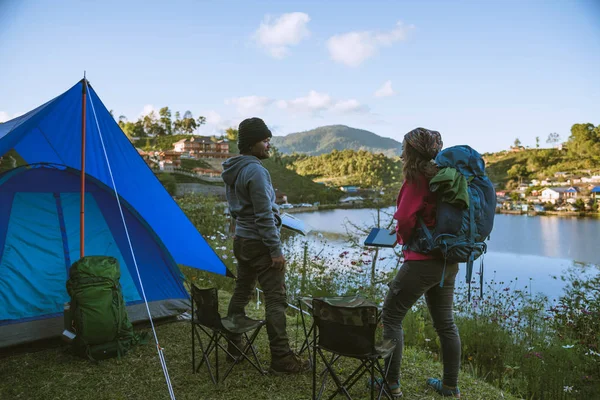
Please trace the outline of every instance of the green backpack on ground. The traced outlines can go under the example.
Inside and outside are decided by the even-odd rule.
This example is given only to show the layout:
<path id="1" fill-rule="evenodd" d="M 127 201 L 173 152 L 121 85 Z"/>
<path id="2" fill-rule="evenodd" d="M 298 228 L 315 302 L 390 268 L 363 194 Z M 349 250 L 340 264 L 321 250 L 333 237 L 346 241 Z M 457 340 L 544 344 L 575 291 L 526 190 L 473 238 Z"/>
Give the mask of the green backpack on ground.
<path id="1" fill-rule="evenodd" d="M 70 269 L 70 278 L 67 282 L 67 290 L 71 298 L 70 308 L 72 317 L 72 325 L 76 335 L 72 343 L 74 352 L 81 357 L 86 357 L 93 361 L 124 355 L 129 349 L 140 341 L 140 337 L 134 333 L 132 324 L 129 320 L 121 290 L 120 280 L 120 268 L 116 258 L 104 256 L 86 256 L 74 263 Z"/>

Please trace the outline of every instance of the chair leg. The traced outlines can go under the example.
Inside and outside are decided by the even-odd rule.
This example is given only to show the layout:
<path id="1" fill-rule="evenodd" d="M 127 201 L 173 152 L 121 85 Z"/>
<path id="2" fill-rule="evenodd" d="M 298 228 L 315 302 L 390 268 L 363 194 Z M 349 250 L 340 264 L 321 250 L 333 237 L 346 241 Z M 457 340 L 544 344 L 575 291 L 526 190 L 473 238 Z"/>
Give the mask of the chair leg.
<path id="1" fill-rule="evenodd" d="M 245 338 L 247 343 L 243 349 L 238 348 L 236 344 L 231 341 L 224 335 L 228 343 L 232 345 L 240 352 L 241 356 L 232 363 L 227 370 L 223 378 L 223 382 L 224 381 L 236 365 L 244 359 L 248 361 L 258 372 L 264 375 L 265 372 L 259 359 L 255 348 L 254 343 L 262 327 L 262 326 L 255 330 L 250 338 L 248 337 L 247 332 L 243 334 Z M 248 357 L 248 351 L 250 351 L 255 361 Z M 227 351 L 226 353 L 231 356 Z"/>
<path id="2" fill-rule="evenodd" d="M 381 385 L 378 397 L 377 399 L 380 400 L 383 393 L 384 395 L 385 393 L 386 398 L 390 399 L 394 399 L 391 396 L 391 390 L 389 386 L 389 384 L 386 379 L 387 374 L 389 371 L 389 367 L 392 363 L 390 362 L 385 370 L 382 368 L 378 358 L 376 361 L 376 368 L 378 372 L 382 375 L 382 381 L 385 385 Z M 389 356 L 393 357 L 393 355 Z M 391 362 L 391 358 L 390 359 Z"/>
<path id="3" fill-rule="evenodd" d="M 345 386 L 350 390 L 368 371 L 368 360 L 361 360 L 361 365 L 348 377 L 344 383 L 344 387 Z"/>
<path id="4" fill-rule="evenodd" d="M 215 352 L 215 360 L 216 372 L 216 376 L 217 384 L 219 381 L 219 342 L 221 334 L 217 332 L 216 334 L 216 338 L 215 343 L 216 341 Z"/>
<path id="5" fill-rule="evenodd" d="M 305 338 L 301 347 L 299 351 L 300 356 L 305 350 L 308 351 L 308 356 L 309 360 L 312 364 L 312 359 L 310 345 L 310 340 L 311 334 L 314 329 L 314 320 L 313 324 L 307 332 L 306 325 L 306 321 L 302 307 L 302 302 L 303 301 L 299 300 L 299 310 L 301 318 L 303 330 Z"/>
<path id="6" fill-rule="evenodd" d="M 216 345 L 216 341 L 215 340 L 216 336 L 215 332 L 205 330 L 204 328 L 200 327 L 201 331 L 209 337 L 209 341 L 207 345 L 206 350 L 202 349 L 203 353 L 204 353 L 209 356 L 210 356 Z M 201 367 L 205 361 L 203 357 L 198 366 L 196 367 L 196 371 L 198 371 Z M 197 334 L 198 340 L 201 344 L 202 343 L 199 332 Z"/>
<path id="7" fill-rule="evenodd" d="M 249 339 L 247 335 L 248 334 L 244 334 L 248 343 L 247 348 L 247 349 L 244 349 L 244 353 L 242 354 L 246 355 L 249 348 L 251 352 L 258 368 L 257 368 L 262 375 L 266 374 L 266 372 L 263 367 L 258 357 L 258 356 L 254 343 L 262 327 L 258 327 Z M 249 359 L 247 361 L 251 362 Z"/>
<path id="8" fill-rule="evenodd" d="M 317 359 L 316 355 L 317 339 L 317 331 L 316 326 L 313 330 L 313 355 L 312 353 L 313 359 L 312 372 L 313 376 L 312 393 L 312 400 L 316 400 L 317 399 L 316 394 L 316 371 L 317 365 L 316 363 Z"/>
<path id="9" fill-rule="evenodd" d="M 333 395 L 330 399 L 336 396 L 338 392 L 340 392 L 345 395 L 348 400 L 352 400 L 346 388 L 344 387 L 330 364 L 326 362 L 325 357 L 321 349 L 317 347 L 317 352 L 318 350 L 319 354 L 325 363 L 326 364 L 326 368 L 329 373 L 336 384 L 336 385 L 338 389 Z"/>
<path id="10" fill-rule="evenodd" d="M 374 360 L 370 360 L 370 375 L 372 384 L 370 386 L 370 394 L 371 400 L 374 400 L 374 390 L 375 386 L 374 382 L 375 378 L 374 369 Z"/>
<path id="11" fill-rule="evenodd" d="M 191 323 L 191 327 L 192 345 L 192 372 L 195 373 L 195 340 L 194 327 L 194 323 L 192 319 Z"/>
<path id="12" fill-rule="evenodd" d="M 199 364 L 197 368 L 195 368 L 195 373 L 199 370 L 203 363 L 206 363 L 209 374 L 211 379 L 215 385 L 219 382 L 218 381 L 213 374 L 209 359 L 210 351 L 211 344 L 214 338 L 214 335 L 210 336 L 209 343 L 207 347 L 206 352 L 201 338 L 199 332 L 195 330 L 195 333 L 199 343 L 202 354 L 203 359 Z"/>

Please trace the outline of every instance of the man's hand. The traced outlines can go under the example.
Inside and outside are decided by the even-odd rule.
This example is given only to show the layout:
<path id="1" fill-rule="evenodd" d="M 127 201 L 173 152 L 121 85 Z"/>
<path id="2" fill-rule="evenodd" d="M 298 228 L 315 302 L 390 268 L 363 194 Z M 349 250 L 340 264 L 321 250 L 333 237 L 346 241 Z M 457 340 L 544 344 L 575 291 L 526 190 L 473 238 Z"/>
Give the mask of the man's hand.
<path id="1" fill-rule="evenodd" d="M 285 268 L 286 260 L 282 254 L 281 256 L 277 257 L 272 257 L 272 268 L 274 268 L 278 270 L 284 270 Z"/>

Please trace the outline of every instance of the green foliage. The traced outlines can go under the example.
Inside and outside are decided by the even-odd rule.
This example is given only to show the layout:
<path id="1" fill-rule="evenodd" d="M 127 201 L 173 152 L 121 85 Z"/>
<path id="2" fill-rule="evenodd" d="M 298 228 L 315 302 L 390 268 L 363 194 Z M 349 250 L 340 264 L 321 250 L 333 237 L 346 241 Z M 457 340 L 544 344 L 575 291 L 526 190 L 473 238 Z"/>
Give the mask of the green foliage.
<path id="1" fill-rule="evenodd" d="M 157 136 L 153 138 L 148 138 L 144 141 L 140 141 L 140 145 L 142 149 L 146 151 L 155 150 L 169 150 L 173 149 L 174 143 L 180 140 L 185 139 L 189 139 L 193 137 L 193 135 L 173 134 L 175 135 L 171 135 Z"/>
<path id="2" fill-rule="evenodd" d="M 231 142 L 232 141 L 237 141 L 238 137 L 238 131 L 236 128 L 230 127 L 225 131 L 225 135 L 227 139 Z"/>
<path id="3" fill-rule="evenodd" d="M 195 195 L 186 195 L 177 199 L 177 203 L 196 228 L 203 236 L 207 242 L 221 258 L 228 269 L 235 273 L 235 260 L 233 256 L 232 241 L 227 235 L 229 224 L 229 216 L 225 214 L 225 205 L 215 197 Z M 180 267 L 188 282 L 192 282 L 201 286 L 210 287 L 210 286 L 232 291 L 233 290 L 234 280 L 230 278 L 183 266 Z"/>
<path id="4" fill-rule="evenodd" d="M 338 151 L 334 150 L 330 153 L 312 157 L 304 155 L 295 154 L 291 156 L 284 157 L 285 164 L 300 175 L 318 179 L 330 180 L 334 185 L 359 185 L 365 187 L 379 187 L 396 183 L 402 182 L 402 164 L 399 158 L 391 159 L 382 154 L 375 154 L 362 150 L 358 151 L 350 150 Z"/>
<path id="5" fill-rule="evenodd" d="M 25 160 L 13 149 L 8 150 L 0 159 L 0 173 L 26 164 Z"/>
<path id="6" fill-rule="evenodd" d="M 213 168 L 210 164 L 205 161 L 201 159 L 181 159 L 181 167 L 184 169 L 191 170 L 195 168 L 213 169 L 211 168 Z"/>
<path id="7" fill-rule="evenodd" d="M 475 296 L 468 302 L 466 286 L 459 286 L 455 295 L 455 320 L 461 336 L 463 368 L 509 392 L 522 398 L 535 399 L 583 399 L 600 398 L 600 272 L 597 267 L 589 265 L 575 265 L 562 279 L 568 283 L 558 302 L 551 302 L 543 296 L 533 296 L 526 285 L 525 291 L 515 290 L 516 281 L 506 282 L 492 282 L 487 285 L 482 298 Z M 406 317 L 404 323 L 406 345 L 417 346 L 442 355 L 430 318 L 426 318 L 427 310 L 424 301 L 420 301 Z"/>
<path id="8" fill-rule="evenodd" d="M 515 164 L 507 171 L 507 175 L 512 178 L 523 178 L 527 176 L 528 174 L 528 170 L 526 166 L 522 164 Z"/>
<path id="9" fill-rule="evenodd" d="M 287 168 L 273 156 L 263 161 L 263 165 L 267 168 L 271 176 L 273 186 L 278 192 L 286 194 L 290 202 L 306 202 L 310 203 L 319 202 L 324 204 L 335 203 L 340 199 L 343 193 L 339 190 L 315 183 L 311 178 L 299 175 L 294 171 Z"/>
<path id="10" fill-rule="evenodd" d="M 75 359 L 65 351 L 65 346 L 38 351 L 20 352 L 4 357 L 0 365 L 0 376 L 9 377 L 0 381 L 0 399 L 78 399 L 115 400 L 132 399 L 159 400 L 170 398 L 157 355 L 156 345 L 152 340 L 149 344 L 138 346 L 121 359 L 113 358 L 94 364 L 85 360 Z M 175 396 L 179 400 L 205 399 L 216 400 L 276 399 L 281 400 L 306 400 L 312 396 L 312 374 L 308 372 L 291 377 L 287 376 L 261 375 L 246 363 L 236 366 L 228 378 L 221 384 L 214 386 L 204 365 L 196 374 L 191 372 L 191 342 L 189 321 L 156 324 L 156 332 L 164 352 Z M 407 399 L 442 399 L 424 384 L 427 377 L 440 375 L 442 370 L 440 363 L 433 360 L 429 353 L 409 347 L 404 353 L 403 377 L 402 388 Z M 462 371 L 459 378 L 463 397 L 470 399 L 499 399 L 514 400 L 514 397 Z M 296 312 L 287 318 L 288 334 L 292 348 L 298 351 L 304 337 L 301 322 Z M 268 336 L 264 330 L 258 336 L 255 343 L 257 352 L 263 366 L 269 366 L 269 349 Z M 355 399 L 364 399 L 370 396 L 364 385 L 359 381 L 349 393 Z M 219 296 L 219 310 L 223 316 L 226 312 L 231 294 L 220 287 Z M 358 361 L 344 357 L 338 365 L 341 370 L 350 371 L 358 366 Z M 265 314 L 264 305 L 258 309 L 252 306 L 246 309 L 250 318 L 263 319 Z M 219 357 L 221 371 L 226 371 L 229 365 L 221 353 Z M 333 383 L 331 378 L 327 386 L 328 394 L 332 389 Z M 148 333 L 148 327 L 135 327 Z M 202 339 L 206 345 L 208 338 L 202 333 Z M 325 367 L 319 362 L 318 369 Z M 308 358 L 305 351 L 303 357 Z"/>
<path id="11" fill-rule="evenodd" d="M 280 149 L 283 154 L 301 153 L 309 155 L 318 155 L 328 153 L 334 150 L 342 150 L 349 149 L 357 151 L 364 150 L 376 153 L 383 153 L 391 157 L 400 155 L 402 150 L 402 144 L 393 139 L 382 137 L 368 131 L 353 128 L 342 125 L 333 125 L 320 127 L 309 131 L 289 134 L 284 137 L 273 137 L 272 143 Z"/>
<path id="12" fill-rule="evenodd" d="M 533 149 L 516 152 L 503 152 L 485 155 L 486 163 L 486 170 L 491 180 L 505 187 L 511 179 L 516 180 L 526 178 L 547 178 L 553 176 L 558 171 L 584 175 L 600 170 L 600 125 L 595 127 L 590 123 L 573 125 L 569 139 L 565 146 L 566 150 L 550 149 Z M 560 139 L 559 134 L 553 133 L 548 136 L 548 143 L 557 143 Z"/>
<path id="13" fill-rule="evenodd" d="M 592 124 L 587 123 L 583 124 L 576 124 L 571 127 L 571 135 L 567 143 L 568 154 L 571 159 L 581 159 L 588 160 L 595 164 L 600 163 L 600 124 L 596 127 Z"/>
<path id="14" fill-rule="evenodd" d="M 176 179 L 173 174 L 165 173 L 159 173 L 161 174 L 157 174 L 157 177 L 161 183 L 165 188 L 170 195 L 173 196 L 176 194 L 176 189 L 177 183 Z"/>
<path id="15" fill-rule="evenodd" d="M 175 134 L 176 135 L 184 134 L 191 135 L 202 125 L 206 123 L 206 118 L 202 116 L 195 119 L 190 111 L 185 112 L 183 118 L 180 117 L 180 111 L 175 112 L 175 120 L 172 119 L 172 112 L 169 107 L 162 107 L 157 114 L 153 111 L 139 118 L 134 122 L 128 121 L 126 115 L 120 115 L 118 119 L 118 123 L 123 132 L 129 137 L 147 137 L 150 135 L 162 136 Z"/>

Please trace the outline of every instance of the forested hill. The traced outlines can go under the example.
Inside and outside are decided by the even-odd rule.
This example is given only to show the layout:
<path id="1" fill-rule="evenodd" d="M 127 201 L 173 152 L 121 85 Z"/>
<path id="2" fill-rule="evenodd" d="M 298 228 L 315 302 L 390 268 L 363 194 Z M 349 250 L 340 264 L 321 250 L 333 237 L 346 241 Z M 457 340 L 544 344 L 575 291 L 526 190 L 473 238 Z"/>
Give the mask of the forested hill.
<path id="1" fill-rule="evenodd" d="M 370 131 L 352 128 L 344 125 L 332 125 L 317 128 L 309 131 L 294 133 L 281 137 L 277 136 L 272 138 L 272 142 L 278 149 L 282 153 L 286 154 L 299 153 L 309 155 L 319 155 L 329 153 L 334 150 L 363 150 L 375 153 L 382 153 L 388 156 L 400 156 L 402 149 L 401 143 L 393 139 L 382 137 Z"/>

